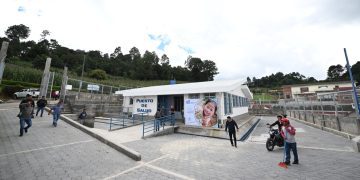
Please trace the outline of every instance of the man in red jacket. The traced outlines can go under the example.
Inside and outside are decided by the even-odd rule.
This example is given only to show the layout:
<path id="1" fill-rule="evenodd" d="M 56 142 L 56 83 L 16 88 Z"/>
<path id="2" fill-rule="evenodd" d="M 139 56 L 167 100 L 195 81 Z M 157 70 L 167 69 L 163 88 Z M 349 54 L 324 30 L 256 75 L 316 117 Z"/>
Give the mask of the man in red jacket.
<path id="1" fill-rule="evenodd" d="M 290 158 L 291 158 L 290 154 L 290 150 L 292 150 L 294 155 L 294 159 L 293 164 L 298 164 L 299 162 L 298 158 L 297 149 L 295 138 L 295 134 L 296 130 L 293 126 L 291 126 L 288 119 L 287 118 L 283 118 L 282 121 L 283 126 L 282 129 L 281 134 L 285 141 L 285 150 L 286 154 L 285 163 L 288 165 L 290 165 Z"/>

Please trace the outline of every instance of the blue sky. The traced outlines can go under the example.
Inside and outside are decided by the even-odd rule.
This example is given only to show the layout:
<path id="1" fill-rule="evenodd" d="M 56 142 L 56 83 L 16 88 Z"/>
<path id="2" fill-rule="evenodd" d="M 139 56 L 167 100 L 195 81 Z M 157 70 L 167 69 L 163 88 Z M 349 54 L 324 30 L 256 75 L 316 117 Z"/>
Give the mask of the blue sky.
<path id="1" fill-rule="evenodd" d="M 51 32 L 50 38 L 56 39 L 62 45 L 73 49 L 94 50 L 99 50 L 105 53 L 112 53 L 116 47 L 120 46 L 125 54 L 135 45 L 143 54 L 147 50 L 156 52 L 160 58 L 165 53 L 169 58 L 172 65 L 183 65 L 189 55 L 216 62 L 220 73 L 215 79 L 246 79 L 246 77 L 260 77 L 281 71 L 285 73 L 297 71 L 308 77 L 312 76 L 319 80 L 326 78 L 326 71 L 330 65 L 345 64 L 343 48 L 347 48 L 350 61 L 353 64 L 360 59 L 360 0 L 345 0 L 340 3 L 336 0 L 320 0 L 314 1 L 292 0 L 275 0 L 271 1 L 263 0 L 244 1 L 240 0 L 136 0 L 75 0 L 8 0 L 1 3 L 0 17 L 7 17 L 2 19 L 0 25 L 0 36 L 5 36 L 4 32 L 9 26 L 22 23 L 30 27 L 31 31 L 30 39 L 39 41 L 41 32 L 46 29 Z"/>

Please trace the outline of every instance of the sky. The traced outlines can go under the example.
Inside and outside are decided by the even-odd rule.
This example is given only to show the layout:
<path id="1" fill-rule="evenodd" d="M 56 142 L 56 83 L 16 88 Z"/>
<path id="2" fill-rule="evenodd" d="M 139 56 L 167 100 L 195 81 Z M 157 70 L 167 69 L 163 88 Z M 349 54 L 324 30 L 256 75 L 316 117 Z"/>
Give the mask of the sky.
<path id="1" fill-rule="evenodd" d="M 160 58 L 164 53 L 169 57 L 171 66 L 183 66 L 187 56 L 198 57 L 204 60 L 211 60 L 216 63 L 219 73 L 214 79 L 243 79 L 255 77 L 259 78 L 278 72 L 288 73 L 293 72 L 298 72 L 306 76 L 322 80 L 326 78 L 329 66 L 339 64 L 344 66 L 346 62 L 343 48 L 347 48 L 350 64 L 354 64 L 360 60 L 360 0 L 249 0 L 245 1 L 241 0 L 0 0 L 0 36 L 4 37 L 6 29 L 10 26 L 17 24 L 23 24 L 29 27 L 32 32 L 27 40 L 39 41 L 41 32 L 46 29 L 50 31 L 49 39 L 55 39 L 63 46 L 74 49 L 89 50 L 99 50 L 103 53 L 112 53 L 118 45 L 126 55 L 133 46 L 137 47 L 142 55 L 146 50 L 156 52 Z"/>

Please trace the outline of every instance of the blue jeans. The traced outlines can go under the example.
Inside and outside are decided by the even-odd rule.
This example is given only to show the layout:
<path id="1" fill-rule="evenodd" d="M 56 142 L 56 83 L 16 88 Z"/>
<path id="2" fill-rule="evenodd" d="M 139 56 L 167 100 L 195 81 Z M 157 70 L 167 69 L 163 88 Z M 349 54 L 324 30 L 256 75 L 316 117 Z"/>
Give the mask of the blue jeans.
<path id="1" fill-rule="evenodd" d="M 24 135 L 23 134 L 24 129 L 26 129 L 27 132 L 27 129 L 31 127 L 32 123 L 32 122 L 31 118 L 20 118 L 20 135 Z M 27 126 L 25 127 L 24 127 L 26 122 Z"/>
<path id="2" fill-rule="evenodd" d="M 159 119 L 155 119 L 155 131 L 159 131 L 160 127 L 161 120 Z"/>
<path id="3" fill-rule="evenodd" d="M 290 154 L 290 150 L 292 150 L 294 155 L 294 161 L 298 161 L 297 147 L 296 143 L 291 143 L 285 142 L 285 146 L 286 158 L 286 162 L 290 162 L 291 156 Z"/>
<path id="4" fill-rule="evenodd" d="M 57 124 L 58 119 L 60 118 L 60 114 L 54 113 L 53 114 L 53 124 Z"/>
<path id="5" fill-rule="evenodd" d="M 45 107 L 38 107 L 37 110 L 36 115 L 37 117 L 40 110 L 41 112 L 40 117 L 44 116 L 43 115 L 43 112 Z"/>

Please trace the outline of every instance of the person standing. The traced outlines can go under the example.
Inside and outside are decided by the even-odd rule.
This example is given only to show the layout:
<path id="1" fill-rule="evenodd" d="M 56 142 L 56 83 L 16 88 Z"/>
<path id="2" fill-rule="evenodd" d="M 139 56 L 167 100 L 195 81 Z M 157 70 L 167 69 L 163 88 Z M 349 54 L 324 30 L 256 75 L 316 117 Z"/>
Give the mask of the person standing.
<path id="1" fill-rule="evenodd" d="M 160 109 L 157 109 L 157 112 L 155 114 L 155 131 L 159 131 L 160 127 L 161 114 Z"/>
<path id="2" fill-rule="evenodd" d="M 63 109 L 63 101 L 61 98 L 58 103 L 50 109 L 52 110 L 50 112 L 49 110 L 49 115 L 50 115 L 52 111 L 53 113 L 53 126 L 55 127 L 57 126 L 57 122 L 60 117 L 61 113 Z"/>
<path id="3" fill-rule="evenodd" d="M 238 127 L 237 123 L 229 116 L 227 118 L 225 129 L 226 132 L 228 129 L 231 145 L 234 146 L 234 144 L 232 138 L 232 137 L 234 138 L 235 146 L 236 148 L 237 146 L 237 142 L 236 135 L 235 126 L 236 128 L 237 132 L 239 128 Z"/>
<path id="4" fill-rule="evenodd" d="M 293 164 L 297 164 L 299 163 L 297 151 L 297 145 L 295 139 L 295 135 L 296 129 L 292 126 L 291 126 L 289 121 L 287 118 L 283 118 L 282 121 L 283 125 L 281 133 L 282 136 L 285 140 L 285 150 L 286 154 L 285 163 L 286 165 L 290 165 L 290 161 L 291 157 L 290 154 L 290 150 L 292 150 L 294 157 L 294 159 Z"/>
<path id="5" fill-rule="evenodd" d="M 20 135 L 18 136 L 23 136 L 23 132 L 27 133 L 29 128 L 32 126 L 32 121 L 31 119 L 33 110 L 33 106 L 31 102 L 32 101 L 29 101 L 25 103 L 22 103 L 18 106 L 20 106 L 20 112 L 19 116 L 20 120 Z M 25 127 L 24 128 L 26 122 L 27 126 Z"/>
<path id="6" fill-rule="evenodd" d="M 40 117 L 44 116 L 43 115 L 44 108 L 45 108 L 47 104 L 47 99 L 46 101 L 45 96 L 41 96 L 43 97 L 39 100 L 38 100 L 36 104 L 37 104 L 37 110 L 36 115 L 37 117 L 40 110 L 41 112 Z"/>

